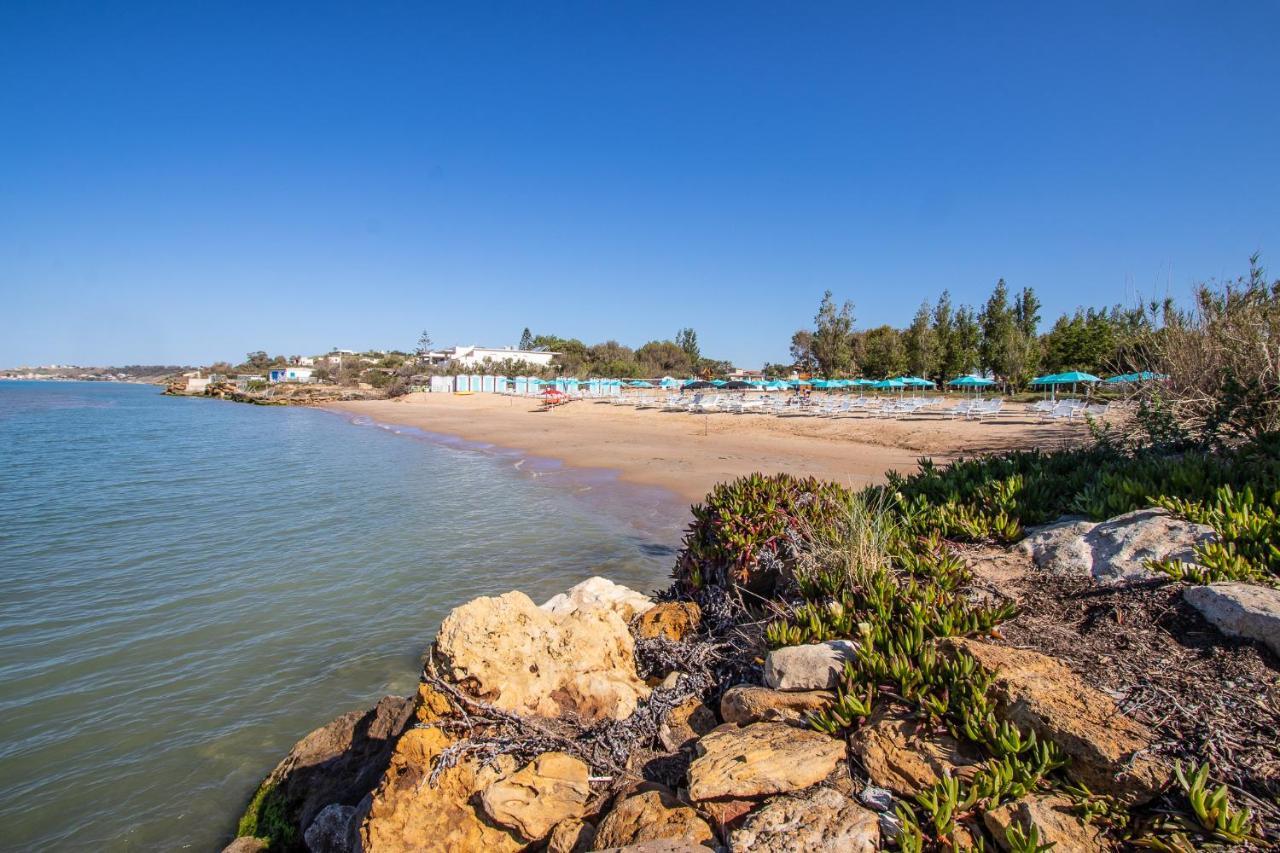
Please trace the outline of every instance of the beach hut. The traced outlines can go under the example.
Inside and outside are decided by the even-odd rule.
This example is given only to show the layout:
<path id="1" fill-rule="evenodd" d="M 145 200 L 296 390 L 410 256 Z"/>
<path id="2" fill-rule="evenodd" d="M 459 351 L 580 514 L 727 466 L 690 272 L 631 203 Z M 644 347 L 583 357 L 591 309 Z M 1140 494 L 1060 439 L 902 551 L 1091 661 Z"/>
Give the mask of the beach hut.
<path id="1" fill-rule="evenodd" d="M 480 390 L 484 393 L 495 393 L 495 377 L 491 375 L 485 375 L 481 377 L 481 386 Z"/>

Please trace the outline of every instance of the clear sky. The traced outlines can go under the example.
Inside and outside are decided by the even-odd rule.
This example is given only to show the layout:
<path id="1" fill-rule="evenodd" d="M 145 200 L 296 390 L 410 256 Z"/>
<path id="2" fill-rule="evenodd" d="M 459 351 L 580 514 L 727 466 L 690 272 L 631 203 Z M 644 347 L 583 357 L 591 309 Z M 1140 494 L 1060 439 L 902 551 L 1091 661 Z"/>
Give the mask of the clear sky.
<path id="1" fill-rule="evenodd" d="M 291 355 L 339 347 L 411 348 L 423 327 L 440 343 L 515 344 L 522 329 L 637 345 L 693 325 L 707 353 L 749 366 L 785 357 L 790 332 L 809 323 L 824 288 L 855 303 L 859 326 L 907 323 L 920 301 L 948 287 L 957 301 L 980 303 L 998 278 L 1038 289 L 1046 318 L 1081 304 L 1131 303 L 1139 294 L 1185 295 L 1194 280 L 1240 274 L 1255 250 L 1280 273 L 1280 2 L 1012 3 L 545 2 L 477 3 L 10 2 L 0 3 L 0 364 L 206 362 L 260 348 Z"/>

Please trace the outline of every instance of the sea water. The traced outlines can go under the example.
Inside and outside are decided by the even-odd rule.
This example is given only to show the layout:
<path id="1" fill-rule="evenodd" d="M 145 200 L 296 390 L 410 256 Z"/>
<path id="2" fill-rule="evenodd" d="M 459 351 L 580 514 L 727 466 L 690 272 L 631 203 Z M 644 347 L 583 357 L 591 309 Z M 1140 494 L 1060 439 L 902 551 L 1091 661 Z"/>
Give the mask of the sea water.
<path id="1" fill-rule="evenodd" d="M 620 486 L 607 474 L 576 472 L 503 451 L 315 410 L 241 405 L 207 399 L 163 397 L 155 387 L 101 383 L 0 382 L 0 846 L 7 850 L 216 850 L 233 836 L 236 818 L 258 782 L 299 737 L 347 710 L 370 707 L 380 695 L 413 693 L 422 655 L 445 613 L 472 597 L 520 588 L 538 602 L 596 573 L 647 592 L 663 585 L 687 508 L 664 493 Z"/>

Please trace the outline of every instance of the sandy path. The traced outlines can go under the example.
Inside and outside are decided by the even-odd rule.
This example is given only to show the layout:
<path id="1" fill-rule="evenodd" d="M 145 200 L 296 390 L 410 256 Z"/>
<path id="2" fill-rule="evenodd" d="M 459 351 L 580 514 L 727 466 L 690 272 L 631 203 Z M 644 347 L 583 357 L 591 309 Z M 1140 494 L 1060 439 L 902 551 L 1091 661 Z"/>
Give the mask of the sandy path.
<path id="1" fill-rule="evenodd" d="M 1037 423 L 1028 417 L 1013 415 L 994 422 L 968 422 L 924 417 L 902 420 L 851 418 L 835 419 L 717 414 L 707 416 L 634 409 L 582 400 L 544 413 L 533 400 L 490 395 L 413 394 L 396 400 L 358 401 L 327 405 L 330 410 L 521 450 L 573 466 L 615 469 L 625 481 L 667 488 L 692 502 L 700 499 L 715 483 L 755 471 L 814 475 L 855 486 L 882 481 L 887 470 L 912 471 L 922 455 L 939 459 L 1015 447 L 1052 447 L 1080 441 L 1086 433 L 1081 426 Z"/>

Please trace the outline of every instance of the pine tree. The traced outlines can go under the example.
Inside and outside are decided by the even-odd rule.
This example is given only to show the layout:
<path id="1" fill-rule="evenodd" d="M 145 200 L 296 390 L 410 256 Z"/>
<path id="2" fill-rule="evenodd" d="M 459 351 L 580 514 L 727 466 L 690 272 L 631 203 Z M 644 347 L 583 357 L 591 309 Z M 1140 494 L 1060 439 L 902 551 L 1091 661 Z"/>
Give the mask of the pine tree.
<path id="1" fill-rule="evenodd" d="M 954 326 L 954 318 L 949 291 L 944 290 L 933 309 L 933 334 L 936 351 L 936 374 L 933 378 L 946 382 L 960 374 L 959 354 Z"/>
<path id="2" fill-rule="evenodd" d="M 969 374 L 980 364 L 981 328 L 973 310 L 970 306 L 962 306 L 955 311 L 954 331 L 956 367 L 956 374 Z"/>
<path id="3" fill-rule="evenodd" d="M 534 339 L 530 329 L 525 326 L 519 341 L 518 349 L 526 351 L 532 349 L 534 344 Z"/>

